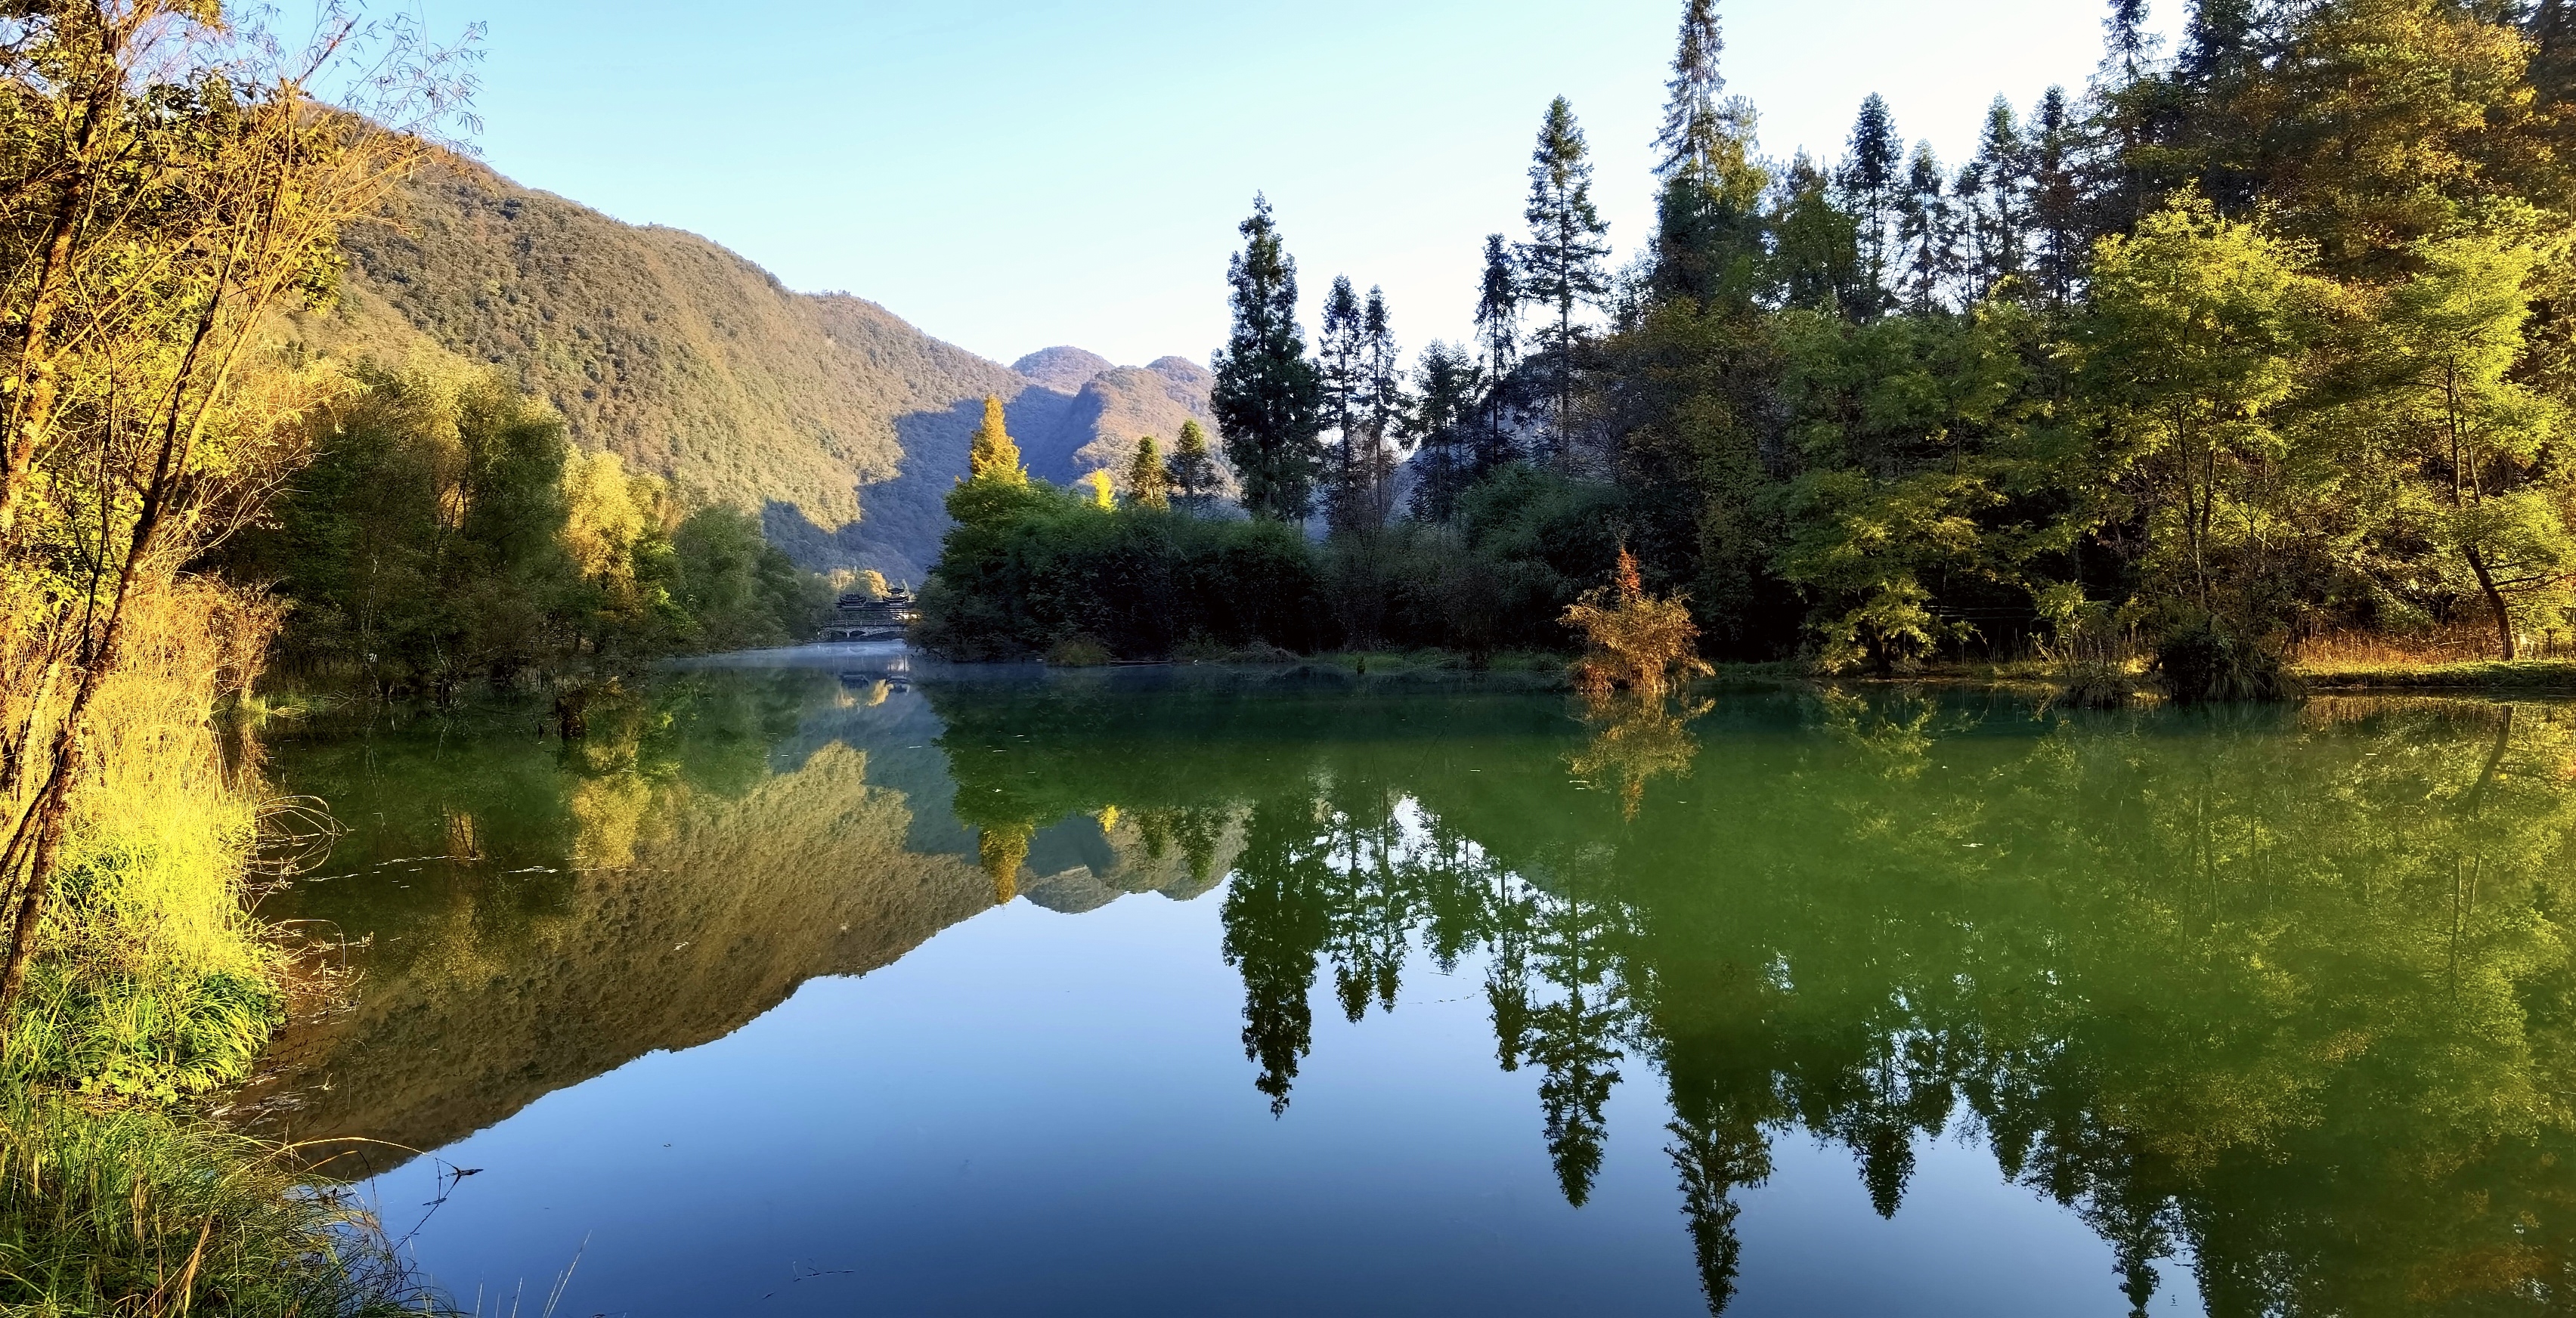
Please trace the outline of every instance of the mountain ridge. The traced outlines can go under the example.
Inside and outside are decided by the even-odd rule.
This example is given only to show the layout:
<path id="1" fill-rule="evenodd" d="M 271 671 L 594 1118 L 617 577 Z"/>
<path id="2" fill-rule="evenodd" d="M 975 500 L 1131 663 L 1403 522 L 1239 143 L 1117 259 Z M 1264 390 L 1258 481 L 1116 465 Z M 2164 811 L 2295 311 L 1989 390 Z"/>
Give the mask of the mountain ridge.
<path id="1" fill-rule="evenodd" d="M 966 448 L 987 394 L 1004 398 L 1009 423 L 1033 474 L 1067 483 L 1098 467 L 1122 473 L 1139 435 L 1157 434 L 1168 447 L 1183 419 L 1208 423 L 1205 369 L 1177 356 L 1132 368 L 1069 345 L 1042 349 L 1007 367 L 925 333 L 882 305 L 848 293 L 797 293 L 760 265 L 706 237 L 666 225 L 630 225 L 559 195 L 523 186 L 474 161 L 442 155 L 342 237 L 347 261 L 334 307 L 295 319 L 305 346 L 327 353 L 403 356 L 430 350 L 497 367 L 558 410 L 579 447 L 617 452 L 633 468 L 668 478 L 694 498 L 758 511 L 771 539 L 809 569 L 872 568 L 914 583 L 926 576 L 947 525 L 942 497 L 966 468 Z"/>

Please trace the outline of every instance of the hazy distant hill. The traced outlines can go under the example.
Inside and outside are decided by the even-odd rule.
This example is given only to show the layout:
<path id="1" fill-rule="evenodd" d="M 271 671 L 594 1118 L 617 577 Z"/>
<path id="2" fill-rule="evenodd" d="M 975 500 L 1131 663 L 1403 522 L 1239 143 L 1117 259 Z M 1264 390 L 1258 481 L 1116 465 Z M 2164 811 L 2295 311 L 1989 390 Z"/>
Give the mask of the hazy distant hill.
<path id="1" fill-rule="evenodd" d="M 917 583 L 926 573 L 946 524 L 940 499 L 964 470 L 967 442 L 987 393 L 1003 396 L 1033 471 L 1056 481 L 1125 461 L 1139 433 L 1172 439 L 1183 417 L 1206 414 L 1206 371 L 1175 357 L 1147 369 L 1120 368 L 1077 348 L 1052 348 L 1023 360 L 1025 374 L 930 337 L 878 305 L 846 294 L 795 294 L 754 263 L 702 237 L 672 228 L 628 225 L 551 194 L 524 188 L 470 161 L 448 159 L 411 182 L 376 221 L 352 227 L 344 242 L 351 259 L 340 308 L 306 330 L 322 346 L 399 353 L 419 338 L 471 359 L 501 364 L 563 413 L 578 444 L 607 448 L 703 497 L 761 510 L 770 535 L 809 567 L 871 566 Z"/>

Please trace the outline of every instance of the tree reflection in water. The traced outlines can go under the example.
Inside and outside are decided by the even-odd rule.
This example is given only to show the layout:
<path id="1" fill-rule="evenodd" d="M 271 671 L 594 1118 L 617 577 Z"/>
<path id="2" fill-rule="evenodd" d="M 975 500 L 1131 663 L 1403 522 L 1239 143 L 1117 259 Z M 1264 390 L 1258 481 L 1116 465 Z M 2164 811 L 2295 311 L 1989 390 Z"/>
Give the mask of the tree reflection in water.
<path id="1" fill-rule="evenodd" d="M 1737 1194 L 1771 1175 L 1770 1141 L 1800 1132 L 1846 1146 L 1879 1213 L 1902 1206 L 1918 1141 L 1964 1123 L 2013 1179 L 2074 1210 L 2107 1240 L 2140 1313 L 2177 1259 L 2189 1261 L 2211 1314 L 2559 1311 L 2575 1303 L 2576 989 L 2566 945 L 2575 766 L 2566 708 L 2410 700 L 2320 699 L 2302 710 L 2051 713 L 2008 703 L 1837 694 L 1733 699 L 1711 706 L 1587 710 L 1589 737 L 1523 699 L 1283 700 L 1056 690 L 1018 697 L 939 695 L 964 819 L 1006 831 L 1118 804 L 1154 847 L 1178 845 L 1193 821 L 1241 819 L 1242 843 L 1223 902 L 1224 955 L 1245 986 L 1243 1047 L 1273 1113 L 1284 1114 L 1313 1043 L 1310 997 L 1325 966 L 1346 1017 L 1393 1009 L 1412 955 L 1447 969 L 1480 956 L 1499 1065 L 1533 1068 L 1547 1147 L 1567 1201 L 1584 1204 L 1603 1158 L 1606 1098 L 1623 1074 L 1655 1073 L 1669 1096 L 1668 1152 L 1711 1310 L 1729 1304 L 1740 1267 Z"/>

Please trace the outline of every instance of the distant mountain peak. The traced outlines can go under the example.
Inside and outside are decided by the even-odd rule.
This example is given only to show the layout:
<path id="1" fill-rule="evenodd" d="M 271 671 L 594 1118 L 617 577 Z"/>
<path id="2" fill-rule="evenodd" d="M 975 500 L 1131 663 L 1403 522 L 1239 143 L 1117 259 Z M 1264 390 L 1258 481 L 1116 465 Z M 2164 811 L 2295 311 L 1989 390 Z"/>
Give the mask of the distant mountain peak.
<path id="1" fill-rule="evenodd" d="M 1067 344 L 1042 349 L 1021 358 L 1012 365 L 1014 370 L 1045 387 L 1067 394 L 1077 392 L 1098 373 L 1116 368 L 1116 364 L 1092 352 Z"/>

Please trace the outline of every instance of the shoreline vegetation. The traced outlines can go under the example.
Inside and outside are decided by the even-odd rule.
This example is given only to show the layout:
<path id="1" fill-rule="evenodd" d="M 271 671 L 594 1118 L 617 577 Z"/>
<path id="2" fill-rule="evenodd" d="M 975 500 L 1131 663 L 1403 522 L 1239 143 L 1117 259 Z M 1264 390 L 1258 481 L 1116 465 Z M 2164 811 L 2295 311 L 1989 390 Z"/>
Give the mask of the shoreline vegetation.
<path id="1" fill-rule="evenodd" d="M 2552 656 L 2576 629 L 2576 322 L 2567 220 L 2576 202 L 2576 32 L 2554 6 L 2498 9 L 2434 0 L 2195 3 L 2169 52 L 2135 0 L 2110 5 L 2105 59 L 2089 87 L 1990 107 L 1971 159 L 1946 164 L 1868 96 L 1839 159 L 1765 157 L 1753 104 L 1727 94 L 1717 4 L 1686 0 L 1657 148 L 1654 225 L 1622 267 L 1596 204 L 1589 144 L 1564 97 L 1546 106 L 1529 162 L 1525 236 L 1486 235 L 1470 343 L 1423 345 L 1407 370 L 1384 292 L 1338 274 L 1313 306 L 1267 197 L 1255 197 L 1227 272 L 1231 332 L 1213 360 L 1215 437 L 1241 489 L 1240 506 L 1200 498 L 1196 473 L 1146 440 L 1125 467 L 1064 489 L 1029 476 L 992 400 L 921 605 L 920 642 L 948 660 L 1152 661 L 1262 652 L 1563 652 L 1587 689 L 1650 689 L 1689 663 L 1788 663 L 1842 679 L 2041 669 L 2077 702 L 2283 700 L 2315 684 L 2526 688 L 2560 681 Z"/>
<path id="2" fill-rule="evenodd" d="M 1662 702 L 1701 684 L 1819 672 L 1836 680 L 2046 677 L 2073 703 L 2286 699 L 2306 685 L 2554 691 L 2576 663 L 2521 655 L 2576 629 L 2575 317 L 2576 29 L 2556 3 L 2525 11 L 2430 0 L 2195 5 L 2182 48 L 2159 53 L 2137 0 L 2112 5 L 2109 55 L 2089 92 L 1991 112 L 1974 159 L 1954 170 L 1898 136 L 1890 107 L 1871 96 L 1840 162 L 1762 159 L 1751 105 L 1725 97 L 1713 0 L 1687 0 L 1657 174 L 1657 227 L 1634 264 L 1616 271 L 1573 107 L 1548 106 L 1531 164 L 1527 239 L 1487 236 L 1473 344 L 1429 344 L 1405 373 L 1384 295 L 1333 280 L 1310 352 L 1293 258 L 1261 198 L 1228 274 L 1234 325 L 1214 364 L 1215 435 L 1193 426 L 1077 490 L 1031 480 L 992 400 L 923 607 L 922 644 L 952 659 L 1296 661 L 1369 681 L 1500 672 L 1638 705 L 1641 754 L 1680 725 Z M 211 1 L 73 0 L 0 17 L 0 246 L 0 1038 L 0 1308 L 37 1313 L 349 1314 L 437 1309 L 375 1222 L 285 1151 L 224 1134 L 211 1107 L 249 1073 L 296 990 L 287 937 L 254 913 L 312 807 L 275 796 L 244 713 L 296 708 L 295 689 L 452 709 L 492 692 L 542 705 L 564 743 L 632 712 L 623 684 L 663 658 L 810 636 L 834 589 L 767 542 L 756 514 L 573 448 L 561 418 L 480 362 L 317 349 L 294 319 L 332 296 L 342 233 L 439 152 L 471 102 L 471 51 L 326 6 L 308 40 Z M 2493 656 L 2419 664 L 2305 644 L 2338 636 L 2493 639 Z"/>
<path id="3" fill-rule="evenodd" d="M 336 987 L 301 974 L 293 935 L 256 915 L 257 897 L 294 876 L 297 842 L 329 839 L 327 807 L 281 797 L 262 775 L 256 714 L 316 703 L 280 689 L 451 707 L 495 691 L 549 700 L 555 730 L 579 739 L 589 707 L 664 656 L 810 635 L 833 587 L 766 542 L 757 517 L 573 448 L 561 417 L 487 366 L 431 350 L 320 349 L 299 339 L 298 318 L 334 297 L 345 226 L 375 214 L 404 179 L 445 150 L 475 91 L 471 42 L 439 46 L 413 22 L 325 6 L 310 33 L 279 30 L 275 13 L 159 0 L 74 0 L 0 18 L 1 240 L 10 253 L 0 291 L 0 460 L 0 1310 L 40 1314 L 353 1314 L 438 1311 L 448 1302 L 406 1266 L 381 1227 L 329 1175 L 329 1158 L 229 1134 L 218 1113 L 298 1001 Z"/>

